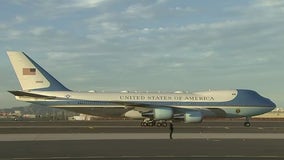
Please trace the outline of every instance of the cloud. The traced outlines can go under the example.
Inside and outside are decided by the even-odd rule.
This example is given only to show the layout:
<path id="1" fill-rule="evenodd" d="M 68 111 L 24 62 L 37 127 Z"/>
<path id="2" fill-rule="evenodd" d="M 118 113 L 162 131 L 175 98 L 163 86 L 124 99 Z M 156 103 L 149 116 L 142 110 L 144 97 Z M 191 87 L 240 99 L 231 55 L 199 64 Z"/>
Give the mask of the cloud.
<path id="1" fill-rule="evenodd" d="M 83 0 L 85 1 L 77 0 L 67 0 L 69 1 L 65 1 L 65 3 L 62 3 L 58 4 L 58 8 L 63 9 L 67 9 L 82 8 L 92 8 L 96 7 L 101 3 L 107 0 Z"/>
<path id="2" fill-rule="evenodd" d="M 228 20 L 210 23 L 201 23 L 170 27 L 155 27 L 135 28 L 119 25 L 121 24 L 112 21 L 112 16 L 109 15 L 93 19 L 93 21 L 89 21 L 89 28 L 100 28 L 93 30 L 94 36 L 89 35 L 89 37 L 96 37 L 92 40 L 99 40 L 103 43 L 108 43 L 114 41 L 116 46 L 121 47 L 120 49 L 127 44 L 129 51 L 124 49 L 124 55 L 130 57 L 127 52 L 131 51 L 138 53 L 153 52 L 150 54 L 159 56 L 160 58 L 165 52 L 170 54 L 173 57 L 177 56 L 176 54 L 182 55 L 181 58 L 187 60 L 190 64 L 194 64 L 207 66 L 212 63 L 218 63 L 222 60 L 227 65 L 236 60 L 243 62 L 238 66 L 247 65 L 252 65 L 252 62 L 256 63 L 256 61 L 247 62 L 247 58 L 253 58 L 257 53 L 251 51 L 256 47 L 262 45 L 264 39 L 267 39 L 273 32 L 278 33 L 280 32 L 274 28 L 270 29 L 268 27 L 273 20 L 265 20 L 259 19 L 251 20 L 251 18 L 244 19 Z M 139 63 L 141 68 L 141 64 L 147 66 L 147 58 L 149 61 L 150 56 L 146 58 L 134 53 L 130 53 L 137 55 L 143 63 Z M 101 21 L 107 24 L 111 21 L 113 27 L 103 25 L 99 25 Z M 206 63 L 201 62 L 206 54 L 207 52 L 207 58 L 212 57 L 206 60 Z M 213 53 L 219 53 L 219 56 L 213 57 Z M 120 14 L 113 16 L 116 17 L 120 17 Z M 157 61 L 153 64 L 157 63 L 159 64 L 162 62 Z M 119 39 L 124 39 L 124 41 L 119 41 Z M 264 53 L 258 53 L 259 55 Z M 123 20 L 119 22 L 124 22 Z M 98 32 L 99 30 L 103 32 Z M 112 44 L 107 46 L 112 46 Z"/>
<path id="3" fill-rule="evenodd" d="M 276 70 L 283 67 L 282 58 L 284 49 L 282 44 L 284 37 L 280 33 L 284 32 L 284 25 L 282 7 L 282 1 L 251 1 L 244 4 L 235 1 L 232 5 L 222 7 L 199 5 L 194 2 L 190 3 L 179 1 L 133 1 L 63 1 L 59 3 L 55 1 L 48 1 L 31 3 L 28 1 L 24 3 L 18 2 L 17 6 L 27 11 L 23 14 L 15 13 L 14 18 L 0 25 L 1 41 L 2 48 L 10 48 L 24 50 L 46 67 L 52 73 L 73 89 L 87 90 L 106 87 L 106 89 L 134 88 L 158 90 L 168 90 L 186 87 L 193 89 L 207 89 L 213 86 L 217 88 L 223 88 L 235 86 L 254 87 L 263 86 L 265 80 L 275 76 L 284 80 Z M 74 74 L 81 77 L 74 78 Z"/>
<path id="4" fill-rule="evenodd" d="M 36 28 L 32 28 L 30 32 L 31 32 L 32 35 L 37 36 L 42 36 L 43 34 L 47 34 L 54 29 L 51 27 L 34 27 Z"/>
<path id="5" fill-rule="evenodd" d="M 30 20 L 31 19 L 43 18 L 46 20 L 51 20 L 64 18 L 65 16 L 69 16 L 69 14 L 76 13 L 84 12 L 89 9 L 95 8 L 104 3 L 108 2 L 108 0 L 83 0 L 85 1 L 77 0 L 62 0 L 59 2 L 55 0 L 45 1 L 33 1 L 35 2 L 28 1 L 22 0 L 24 1 L 12 1 L 7 4 L 13 5 L 14 8 L 18 8 L 20 9 L 25 8 L 26 10 L 24 13 L 21 9 L 15 13 L 20 13 L 24 16 L 22 17 L 28 16 Z"/>
<path id="6" fill-rule="evenodd" d="M 136 3 L 127 5 L 121 10 L 114 10 L 108 13 L 104 13 L 90 17 L 85 17 L 82 21 L 87 25 L 79 30 L 83 31 L 79 34 L 86 32 L 85 37 L 76 37 L 70 30 L 63 31 L 55 26 L 35 26 L 29 28 L 33 41 L 37 41 L 42 46 L 46 45 L 53 46 L 53 49 L 62 51 L 67 49 L 63 45 L 76 43 L 76 39 L 80 38 L 80 41 L 85 43 L 79 43 L 75 46 L 69 45 L 68 51 L 74 50 L 86 53 L 85 52 L 94 48 L 96 53 L 112 54 L 120 54 L 124 57 L 130 57 L 131 61 L 130 63 L 135 62 L 141 64 L 137 66 L 147 66 L 147 61 L 154 61 L 158 63 L 159 58 L 154 58 L 142 56 L 141 54 L 151 54 L 155 57 L 159 57 L 166 53 L 171 55 L 169 59 L 177 56 L 188 61 L 192 64 L 197 63 L 197 60 L 201 60 L 208 55 L 206 62 L 215 62 L 219 59 L 225 59 L 229 57 L 229 62 L 238 59 L 234 54 L 244 54 L 243 48 L 251 49 L 262 44 L 261 39 L 266 39 L 270 35 L 281 31 L 280 27 L 277 32 L 274 25 L 270 30 L 268 26 L 274 20 L 263 20 L 259 18 L 233 19 L 220 21 L 209 23 L 189 23 L 180 25 L 172 26 L 154 25 L 150 25 L 152 21 L 160 18 L 161 13 L 169 11 L 178 13 L 182 10 L 191 12 L 196 10 L 189 6 L 180 6 L 180 5 L 165 7 L 167 1 L 162 2 L 145 3 Z M 15 37 L 21 35 L 30 36 L 21 32 L 15 32 L 18 30 L 13 30 Z M 80 1 L 72 7 L 84 8 Z M 223 55 L 216 58 L 208 53 L 216 53 Z M 136 62 L 135 57 L 131 58 L 134 55 L 140 57 L 142 62 Z M 152 16 L 144 16 L 143 13 L 151 15 Z M 93 2 L 97 5 L 101 2 Z M 90 2 L 82 2 L 87 5 Z M 48 6 L 54 6 L 50 2 Z M 64 3 L 58 6 L 64 6 Z M 230 48 L 229 51 L 224 48 Z M 175 18 L 170 16 L 169 19 Z M 148 20 L 144 21 L 145 17 Z M 140 23 L 140 26 L 135 26 Z"/>
<path id="7" fill-rule="evenodd" d="M 259 1 L 255 1 L 255 3 L 251 6 L 255 7 L 266 8 L 266 9 L 271 7 L 276 8 L 284 9 L 284 2 L 281 0 L 275 0 L 271 1 L 263 0 L 257 0 Z"/>
<path id="8" fill-rule="evenodd" d="M 15 22 L 18 24 L 19 23 L 23 23 L 26 19 L 24 17 L 20 16 L 17 15 L 15 18 Z"/>

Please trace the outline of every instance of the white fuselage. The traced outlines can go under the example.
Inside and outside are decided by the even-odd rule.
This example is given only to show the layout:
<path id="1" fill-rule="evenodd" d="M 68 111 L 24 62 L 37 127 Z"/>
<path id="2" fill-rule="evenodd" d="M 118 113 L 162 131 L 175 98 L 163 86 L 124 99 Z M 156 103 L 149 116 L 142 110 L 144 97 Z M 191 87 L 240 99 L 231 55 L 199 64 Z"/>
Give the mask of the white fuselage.
<path id="1" fill-rule="evenodd" d="M 258 115 L 269 111 L 273 109 L 273 104 L 262 105 L 250 103 L 247 104 L 243 102 L 233 102 L 238 96 L 238 90 L 225 90 L 223 91 L 209 91 L 190 93 L 142 93 L 128 92 L 124 93 L 120 92 L 116 93 L 77 92 L 71 91 L 32 91 L 31 93 L 40 95 L 49 96 L 50 98 L 33 97 L 23 96 L 15 96 L 18 100 L 45 105 L 52 107 L 65 109 L 69 110 L 80 111 L 80 109 L 83 114 L 86 110 L 89 113 L 96 115 L 105 115 L 104 111 L 110 113 L 106 110 L 122 110 L 119 112 L 113 112 L 113 114 L 121 114 L 127 110 L 134 109 L 144 111 L 150 110 L 155 107 L 165 106 L 174 108 L 176 113 L 182 112 L 183 109 L 201 110 L 204 116 L 225 117 L 240 117 Z M 104 109 L 101 112 L 100 109 Z"/>

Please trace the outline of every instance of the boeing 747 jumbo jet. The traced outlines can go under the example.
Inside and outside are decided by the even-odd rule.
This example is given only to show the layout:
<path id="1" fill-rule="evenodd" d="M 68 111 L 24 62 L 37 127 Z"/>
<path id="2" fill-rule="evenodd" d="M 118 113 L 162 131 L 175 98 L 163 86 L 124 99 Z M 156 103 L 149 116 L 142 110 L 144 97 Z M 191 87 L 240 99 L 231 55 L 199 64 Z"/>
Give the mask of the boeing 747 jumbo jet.
<path id="1" fill-rule="evenodd" d="M 167 121 L 178 120 L 182 120 L 186 123 L 195 122 L 201 122 L 204 117 L 212 117 L 235 118 L 245 117 L 246 119 L 244 126 L 251 126 L 249 120 L 251 116 L 259 115 L 273 110 L 276 106 L 270 99 L 260 96 L 256 91 L 242 89 L 230 90 L 214 90 L 191 93 L 176 92 L 171 93 L 127 92 L 128 91 L 114 93 L 98 92 L 85 92 L 73 91 L 67 88 L 58 81 L 38 64 L 29 57 L 24 52 L 8 51 L 7 53 L 15 71 L 21 86 L 23 90 L 15 91 L 10 91 L 18 100 L 47 106 L 57 108 L 88 114 L 100 116 L 121 116 L 144 119 L 141 123 L 142 126 L 167 126 Z"/>

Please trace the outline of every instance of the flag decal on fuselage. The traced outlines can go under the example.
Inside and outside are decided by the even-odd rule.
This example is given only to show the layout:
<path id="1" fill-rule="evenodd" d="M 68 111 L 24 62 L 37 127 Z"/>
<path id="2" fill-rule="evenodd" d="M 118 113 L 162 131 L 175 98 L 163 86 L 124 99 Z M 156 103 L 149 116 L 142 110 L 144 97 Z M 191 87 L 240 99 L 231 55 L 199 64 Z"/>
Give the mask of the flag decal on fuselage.
<path id="1" fill-rule="evenodd" d="M 23 68 L 23 75 L 36 75 L 36 68 Z"/>

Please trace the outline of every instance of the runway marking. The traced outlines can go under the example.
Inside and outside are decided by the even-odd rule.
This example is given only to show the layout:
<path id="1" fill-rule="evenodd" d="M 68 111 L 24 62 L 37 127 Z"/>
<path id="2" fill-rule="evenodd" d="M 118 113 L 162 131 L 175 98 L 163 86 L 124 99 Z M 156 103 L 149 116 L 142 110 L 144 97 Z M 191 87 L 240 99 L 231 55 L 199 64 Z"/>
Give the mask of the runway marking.
<path id="1" fill-rule="evenodd" d="M 256 159 L 263 158 L 276 159 L 280 159 L 284 158 L 284 156 L 269 156 L 271 155 L 255 156 L 237 155 L 214 156 L 206 155 L 201 155 L 183 156 L 157 156 L 153 155 L 155 156 L 87 156 L 75 157 L 77 156 L 72 157 L 68 156 L 64 157 L 29 157 L 13 158 L 11 159 L 18 160 L 35 160 L 54 159 L 139 159 L 158 158 L 164 158 L 162 159 L 171 158 L 190 158 L 188 159 L 197 158 L 232 158 L 232 159 L 236 158 L 240 158 L 245 159 L 245 158 Z"/>
<path id="2" fill-rule="evenodd" d="M 133 139 L 131 140 L 140 139 L 169 139 L 169 133 L 72 133 L 70 134 L 1 134 L 0 141 L 41 141 L 64 140 L 122 140 L 126 140 Z M 231 139 L 244 139 L 242 140 L 249 139 L 284 139 L 284 133 L 174 133 L 173 136 L 174 139 L 206 139 L 210 140 Z"/>
<path id="3" fill-rule="evenodd" d="M 132 126 L 99 126 L 93 125 L 95 126 L 82 125 L 84 126 L 0 126 L 0 129 L 51 129 L 49 128 L 56 129 L 71 129 L 75 128 L 80 129 L 106 129 L 104 128 L 121 129 L 125 128 L 132 129 L 168 129 L 164 127 L 156 127 L 158 126 L 150 127 Z M 245 127 L 241 126 L 175 126 L 176 129 L 223 129 L 227 130 L 234 129 L 242 129 Z M 268 127 L 252 127 L 246 128 L 246 130 L 250 130 L 259 129 L 264 130 L 279 129 L 283 129 L 284 127 L 284 126 L 271 127 L 267 126 Z"/>

